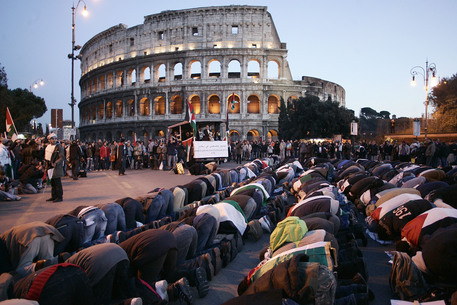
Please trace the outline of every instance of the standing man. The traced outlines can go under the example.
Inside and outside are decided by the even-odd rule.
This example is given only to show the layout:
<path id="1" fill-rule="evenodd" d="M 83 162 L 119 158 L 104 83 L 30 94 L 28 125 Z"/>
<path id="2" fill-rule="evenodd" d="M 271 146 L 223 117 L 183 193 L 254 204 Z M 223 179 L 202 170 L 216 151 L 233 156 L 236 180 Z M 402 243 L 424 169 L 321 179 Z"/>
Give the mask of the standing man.
<path id="1" fill-rule="evenodd" d="M 73 140 L 70 146 L 70 150 L 69 157 L 70 162 L 72 171 L 72 176 L 73 180 L 78 180 L 78 176 L 80 168 L 80 162 L 82 158 L 83 158 L 81 149 L 79 145 L 79 140 L 77 141 Z"/>
<path id="2" fill-rule="evenodd" d="M 125 147 L 124 143 L 125 141 L 122 137 L 117 148 L 117 158 L 119 173 L 120 176 L 125 175 L 125 164 L 126 158 Z"/>
<path id="3" fill-rule="evenodd" d="M 64 175 L 63 165 L 65 158 L 64 150 L 61 144 L 57 140 L 57 135 L 53 133 L 48 136 L 49 143 L 45 151 L 45 158 L 47 166 L 46 170 L 53 169 L 52 174 L 49 178 L 51 179 L 51 186 L 52 188 L 51 193 L 51 197 L 45 201 L 61 202 L 63 199 L 63 190 L 62 186 L 61 179 Z"/>

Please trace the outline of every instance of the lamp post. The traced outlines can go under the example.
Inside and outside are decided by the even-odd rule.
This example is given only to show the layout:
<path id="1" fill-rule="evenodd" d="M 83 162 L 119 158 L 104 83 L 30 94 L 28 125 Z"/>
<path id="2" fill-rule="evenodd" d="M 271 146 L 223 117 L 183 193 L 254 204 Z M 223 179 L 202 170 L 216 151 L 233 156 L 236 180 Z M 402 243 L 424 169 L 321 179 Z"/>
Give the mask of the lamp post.
<path id="1" fill-rule="evenodd" d="M 416 85 L 415 75 L 422 75 L 424 80 L 425 88 L 425 128 L 424 126 L 425 131 L 424 136 L 425 134 L 425 140 L 427 140 L 428 124 L 428 104 L 429 82 L 429 77 L 430 73 L 432 74 L 431 85 L 433 86 L 437 84 L 436 71 L 436 65 L 433 63 L 429 63 L 427 58 L 425 68 L 418 66 L 413 67 L 410 71 L 412 78 L 411 85 L 414 86 Z"/>
<path id="2" fill-rule="evenodd" d="M 29 91 L 32 92 L 32 88 L 34 88 L 36 89 L 40 86 L 44 86 L 45 82 L 44 83 L 43 79 L 38 79 L 34 81 L 29 87 Z"/>
<path id="3" fill-rule="evenodd" d="M 71 107 L 71 116 L 72 128 L 76 127 L 75 126 L 74 117 L 74 106 L 76 105 L 76 101 L 74 97 L 74 61 L 77 59 L 81 59 L 81 54 L 79 54 L 75 56 L 75 51 L 81 49 L 81 45 L 75 45 L 75 16 L 79 5 L 82 1 L 84 4 L 83 16 L 87 16 L 88 13 L 86 7 L 86 3 L 82 0 L 78 0 L 78 1 L 75 8 L 75 6 L 73 2 L 72 11 L 72 49 L 71 54 L 68 54 L 68 58 L 71 59 L 71 101 L 69 104 Z"/>

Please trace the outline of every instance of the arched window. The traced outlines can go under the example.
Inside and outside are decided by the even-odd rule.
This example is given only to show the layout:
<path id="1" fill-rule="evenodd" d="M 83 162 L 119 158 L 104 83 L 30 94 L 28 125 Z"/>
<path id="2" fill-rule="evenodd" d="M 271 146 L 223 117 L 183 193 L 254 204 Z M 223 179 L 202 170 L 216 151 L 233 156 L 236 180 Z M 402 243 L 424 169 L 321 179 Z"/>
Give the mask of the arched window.
<path id="1" fill-rule="evenodd" d="M 113 74 L 112 73 L 108 73 L 107 78 L 107 85 L 108 89 L 109 89 L 113 88 L 114 84 L 113 78 Z"/>
<path id="2" fill-rule="evenodd" d="M 190 65 L 190 77 L 193 79 L 200 79 L 201 77 L 201 63 L 198 61 L 192 61 Z"/>
<path id="3" fill-rule="evenodd" d="M 241 65 L 239 61 L 237 60 L 231 60 L 228 66 L 228 78 L 240 78 L 241 76 Z"/>
<path id="4" fill-rule="evenodd" d="M 163 96 L 159 96 L 154 99 L 155 108 L 155 114 L 158 115 L 164 115 L 165 113 L 165 98 Z"/>
<path id="5" fill-rule="evenodd" d="M 165 82 L 166 80 L 166 68 L 165 64 L 161 64 L 158 68 L 158 82 Z"/>
<path id="6" fill-rule="evenodd" d="M 130 69 L 127 73 L 127 83 L 128 85 L 132 85 L 132 86 L 136 84 L 136 69 Z"/>
<path id="7" fill-rule="evenodd" d="M 120 100 L 119 99 L 116 103 L 115 114 L 116 117 L 122 117 L 123 115 L 123 102 Z"/>
<path id="8" fill-rule="evenodd" d="M 182 71 L 182 63 L 177 63 L 174 67 L 174 80 L 181 80 L 183 78 Z"/>
<path id="9" fill-rule="evenodd" d="M 251 141 L 258 140 L 260 135 L 258 131 L 255 129 L 250 130 L 247 134 L 247 138 L 245 138 L 249 141 Z"/>
<path id="10" fill-rule="evenodd" d="M 250 113 L 260 113 L 260 101 L 257 95 L 251 95 L 248 97 L 247 108 L 247 112 Z"/>
<path id="11" fill-rule="evenodd" d="M 157 136 L 160 138 L 164 138 L 165 136 L 165 134 L 163 130 L 158 130 L 157 132 Z"/>
<path id="12" fill-rule="evenodd" d="M 102 75 L 101 77 L 100 75 L 99 81 L 100 87 L 100 91 L 105 90 L 105 81 L 106 79 L 104 75 Z"/>
<path id="13" fill-rule="evenodd" d="M 129 100 L 127 104 L 128 109 L 127 111 L 127 115 L 130 116 L 134 116 L 135 114 L 135 105 L 134 100 Z"/>
<path id="14" fill-rule="evenodd" d="M 199 96 L 198 95 L 194 95 L 190 97 L 190 103 L 192 104 L 194 111 L 195 114 L 200 114 L 201 110 L 201 101 Z"/>
<path id="15" fill-rule="evenodd" d="M 278 97 L 274 95 L 270 95 L 268 98 L 268 113 L 271 114 L 278 114 L 279 112 L 279 101 Z"/>
<path id="16" fill-rule="evenodd" d="M 151 74 L 151 70 L 150 67 L 146 67 L 144 70 L 143 75 L 144 79 L 144 83 L 150 83 Z"/>
<path id="17" fill-rule="evenodd" d="M 124 72 L 122 71 L 118 71 L 116 74 L 116 87 L 120 87 L 124 86 Z"/>
<path id="18" fill-rule="evenodd" d="M 101 101 L 98 105 L 98 117 L 99 119 L 103 119 L 104 117 L 104 103 L 102 102 Z"/>
<path id="19" fill-rule="evenodd" d="M 91 108 L 91 120 L 95 120 L 96 118 L 96 105 L 92 105 Z"/>
<path id="20" fill-rule="evenodd" d="M 150 115 L 149 104 L 149 99 L 147 98 L 142 98 L 140 101 L 140 111 L 139 109 L 140 115 L 144 116 L 148 116 Z"/>
<path id="21" fill-rule="evenodd" d="M 220 100 L 219 96 L 215 95 L 211 95 L 208 99 L 208 112 L 211 114 L 219 114 L 220 112 Z"/>
<path id="22" fill-rule="evenodd" d="M 280 76 L 279 69 L 279 64 L 275 61 L 269 61 L 268 64 L 268 78 L 271 79 L 279 79 L 279 74 Z"/>
<path id="23" fill-rule="evenodd" d="M 221 65 L 219 61 L 217 60 L 211 60 L 208 65 L 208 76 L 211 77 L 220 77 L 221 75 Z"/>
<path id="24" fill-rule="evenodd" d="M 181 114 L 182 112 L 182 98 L 178 95 L 176 95 L 172 97 L 170 106 L 170 110 L 171 114 Z"/>
<path id="25" fill-rule="evenodd" d="M 111 102 L 107 102 L 106 107 L 106 118 L 112 118 L 113 111 L 112 104 Z"/>
<path id="26" fill-rule="evenodd" d="M 295 96 L 291 95 L 293 96 L 289 96 L 287 100 L 287 103 L 290 103 L 294 100 L 298 100 L 298 98 L 299 97 Z"/>
<path id="27" fill-rule="evenodd" d="M 236 130 L 230 130 L 229 135 L 230 140 L 232 141 L 236 141 L 240 140 L 240 133 Z"/>
<path id="28" fill-rule="evenodd" d="M 248 78 L 260 78 L 260 63 L 256 60 L 250 60 L 248 63 Z"/>
<path id="29" fill-rule="evenodd" d="M 267 135 L 268 140 L 271 141 L 276 141 L 278 138 L 278 132 L 275 130 L 270 130 Z"/>
<path id="30" fill-rule="evenodd" d="M 231 93 L 227 99 L 227 105 L 229 113 L 240 113 L 240 98 L 239 96 L 235 94 L 234 101 L 235 102 L 231 102 L 232 98 L 232 94 Z"/>

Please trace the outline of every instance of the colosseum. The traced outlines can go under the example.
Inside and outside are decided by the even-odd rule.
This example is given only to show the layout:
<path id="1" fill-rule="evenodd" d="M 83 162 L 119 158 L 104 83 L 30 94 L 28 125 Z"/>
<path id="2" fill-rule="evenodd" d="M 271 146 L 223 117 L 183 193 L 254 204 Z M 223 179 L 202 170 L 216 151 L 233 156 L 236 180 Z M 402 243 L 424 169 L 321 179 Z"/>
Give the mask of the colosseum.
<path id="1" fill-rule="evenodd" d="M 130 28 L 123 24 L 112 27 L 94 36 L 81 48 L 81 92 L 79 133 L 81 138 L 85 140 L 131 138 L 135 135 L 141 139 L 162 137 L 166 135 L 169 126 L 181 122 L 185 119 L 187 100 L 193 105 L 198 127 L 209 125 L 216 133 L 225 134 L 227 114 L 229 121 L 229 132 L 232 139 L 276 138 L 278 134 L 278 117 L 280 102 L 298 98 L 308 93 L 318 96 L 322 100 L 332 99 L 345 107 L 345 89 L 338 84 L 313 77 L 303 76 L 301 80 L 293 80 L 287 60 L 286 43 L 281 42 L 271 15 L 265 6 L 246 6 L 230 5 L 166 11 L 144 17 L 144 23 Z M 233 95 L 236 103 L 228 103 Z"/>

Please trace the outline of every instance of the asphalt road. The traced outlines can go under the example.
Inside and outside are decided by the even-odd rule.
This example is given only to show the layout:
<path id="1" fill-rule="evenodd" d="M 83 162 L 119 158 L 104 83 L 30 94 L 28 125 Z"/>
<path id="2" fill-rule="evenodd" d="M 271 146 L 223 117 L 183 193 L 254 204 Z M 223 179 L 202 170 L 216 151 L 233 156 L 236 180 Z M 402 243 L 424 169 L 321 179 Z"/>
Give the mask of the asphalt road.
<path id="1" fill-rule="evenodd" d="M 118 199 L 129 196 L 134 198 L 140 196 L 157 187 L 168 188 L 194 180 L 196 176 L 186 175 L 176 175 L 172 172 L 166 171 L 153 171 L 149 169 L 142 170 L 127 170 L 125 176 L 119 176 L 117 171 L 102 171 L 88 172 L 88 177 L 74 181 L 70 178 L 63 178 L 62 182 L 64 191 L 63 202 L 57 203 L 44 201 L 50 197 L 50 186 L 42 193 L 31 195 L 22 195 L 22 201 L 0 201 L 0 233 L 14 226 L 33 221 L 45 221 L 54 215 L 68 212 L 81 205 L 89 205 L 113 202 Z M 205 298 L 201 299 L 196 298 L 194 304 L 199 305 L 207 304 L 217 305 L 237 296 L 237 286 L 250 269 L 256 266 L 259 261 L 258 254 L 263 247 L 268 244 L 269 236 L 265 233 L 263 238 L 257 242 L 247 241 L 242 252 L 210 282 L 210 292 Z M 391 250 L 393 246 L 381 246 L 370 240 L 367 247 L 362 248 L 369 272 L 369 284 L 375 295 L 375 300 L 369 304 L 379 305 L 390 304 L 390 289 L 388 285 L 388 278 L 390 271 L 390 266 L 387 262 L 388 258 L 384 251 Z M 233 163 L 226 163 L 219 166 L 225 168 L 232 168 L 238 166 Z M 194 297 L 198 297 L 195 289 Z"/>

